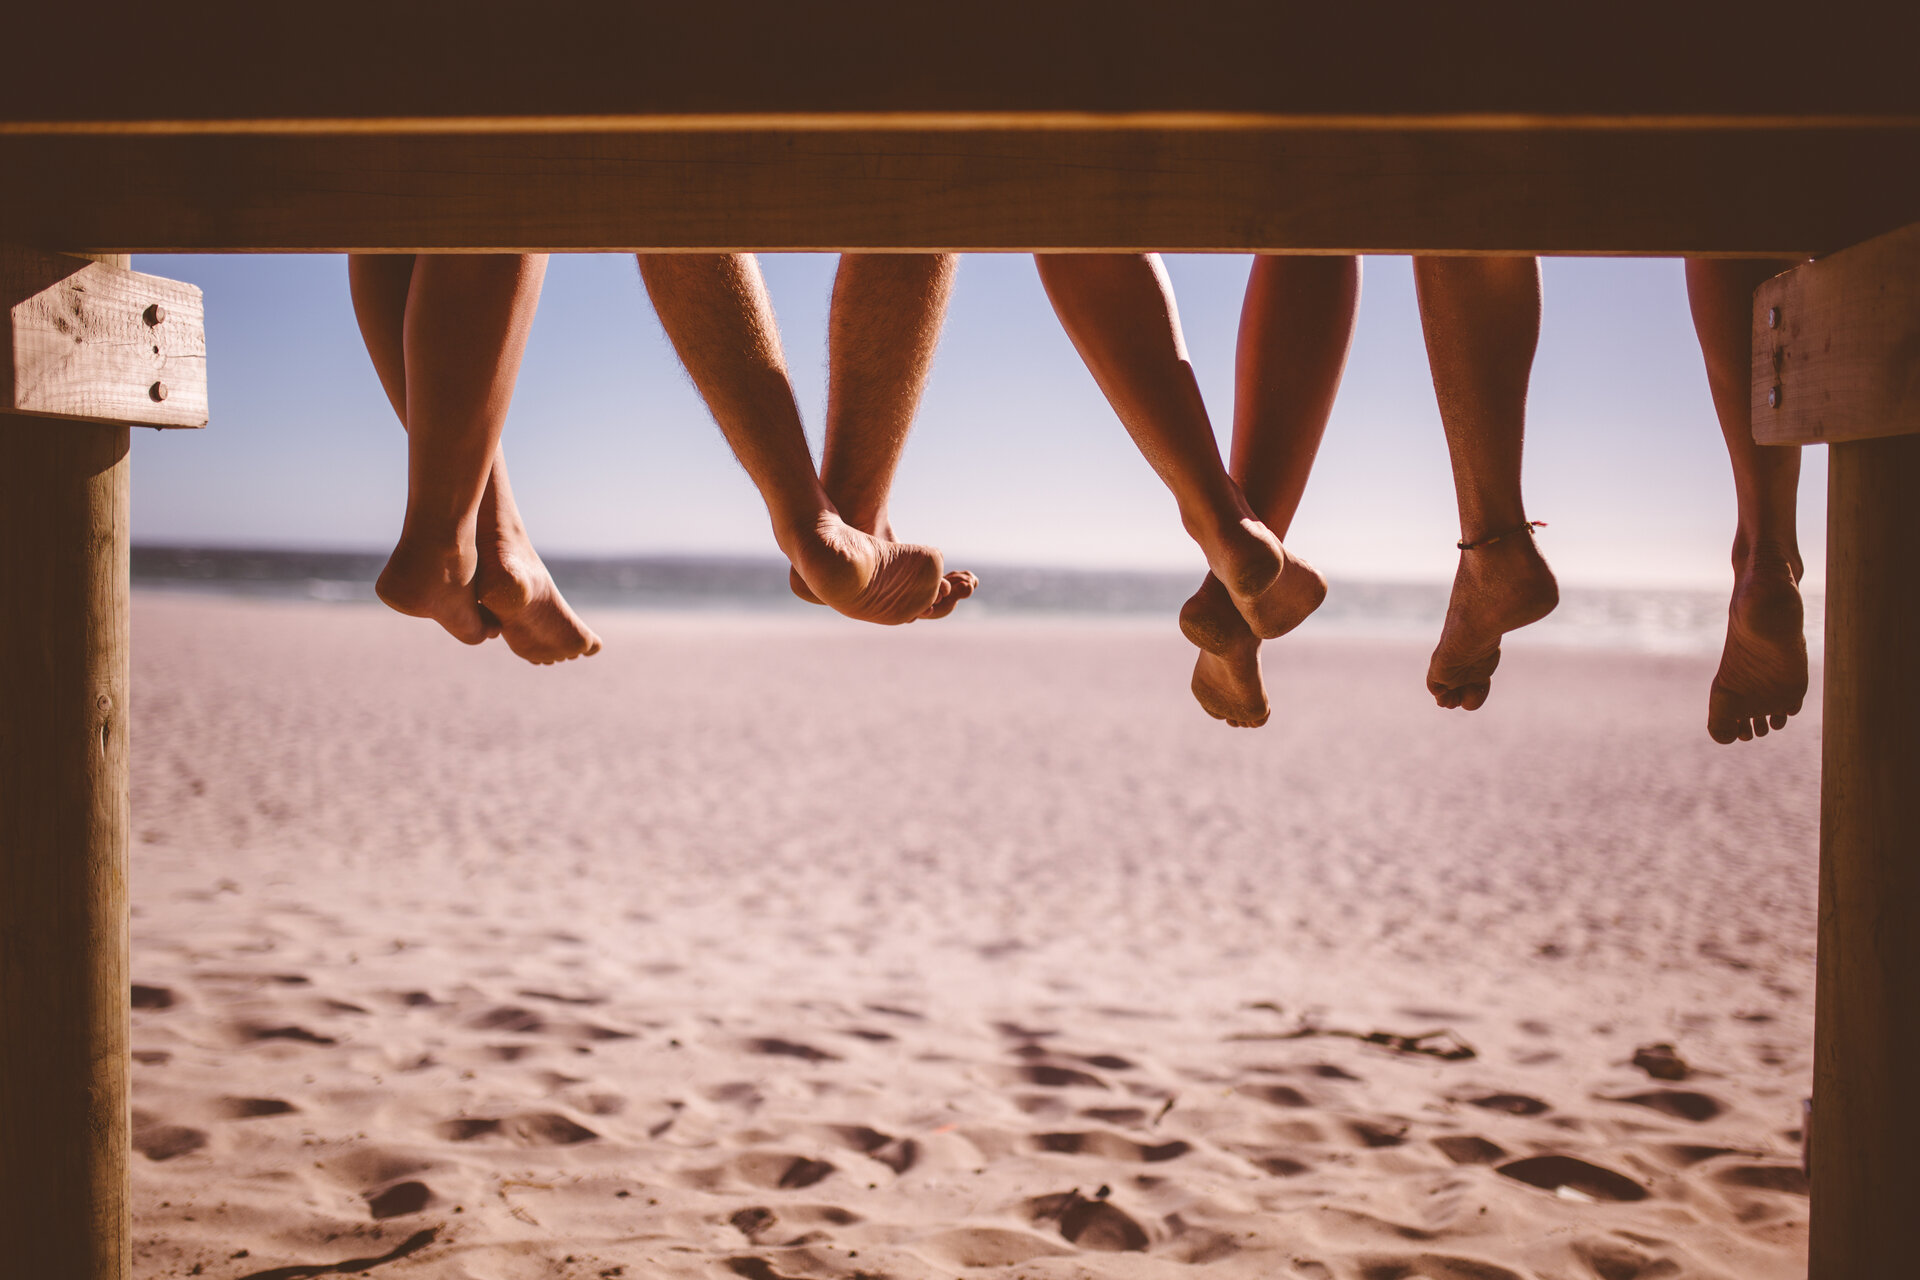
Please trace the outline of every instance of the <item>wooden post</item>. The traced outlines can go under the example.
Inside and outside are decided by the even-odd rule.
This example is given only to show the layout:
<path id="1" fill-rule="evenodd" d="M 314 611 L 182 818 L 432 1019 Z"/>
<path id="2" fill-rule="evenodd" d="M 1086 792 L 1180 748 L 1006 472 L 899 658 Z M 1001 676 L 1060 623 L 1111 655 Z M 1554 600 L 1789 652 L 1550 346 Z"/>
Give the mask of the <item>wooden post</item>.
<path id="1" fill-rule="evenodd" d="M 1816 1048 L 1811 1154 L 1812 1202 L 1810 1269 L 1811 1280 L 1852 1280 L 1908 1274 L 1913 1264 L 1914 1152 L 1920 1149 L 1920 862 L 1920 561 L 1920 434 L 1835 444 L 1831 447 Z"/>
<path id="2" fill-rule="evenodd" d="M 0 624 L 0 1238 L 6 1273 L 52 1280 L 123 1280 L 130 1274 L 128 1069 L 129 985 L 127 869 L 128 809 L 128 427 L 0 415 L 0 598 L 7 602 Z"/>
<path id="3" fill-rule="evenodd" d="M 1913 1152 L 1920 1145 L 1920 924 L 1920 627 L 1920 365 L 1920 223 L 1779 274 L 1761 285 L 1754 299 L 1752 389 L 1754 436 L 1761 444 L 1830 444 L 1822 811 L 1814 1097 L 1810 1136 L 1812 1280 L 1856 1280 L 1912 1272 Z"/>

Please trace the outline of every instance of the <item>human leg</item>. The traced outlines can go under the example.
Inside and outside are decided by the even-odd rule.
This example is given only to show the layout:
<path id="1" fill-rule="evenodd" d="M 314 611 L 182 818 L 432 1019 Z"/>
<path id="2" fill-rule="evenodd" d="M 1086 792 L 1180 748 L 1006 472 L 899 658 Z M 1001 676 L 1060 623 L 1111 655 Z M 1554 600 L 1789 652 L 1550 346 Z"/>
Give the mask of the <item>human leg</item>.
<path id="1" fill-rule="evenodd" d="M 1557 583 L 1531 537 L 1520 489 L 1526 393 L 1539 330 L 1540 286 L 1538 261 L 1530 258 L 1448 257 L 1414 259 L 1415 277 L 1431 370 L 1452 462 L 1463 545 L 1442 636 L 1429 664 L 1428 687 L 1440 706 L 1477 709 L 1488 697 L 1503 634 L 1545 617 L 1558 603 Z"/>
<path id="2" fill-rule="evenodd" d="M 516 655 L 540 665 L 597 653 L 602 642 L 568 606 L 529 539 L 512 494 L 502 450 L 496 446 L 478 509 L 475 527 L 476 568 L 470 593 L 478 602 L 486 635 L 501 634 Z M 370 357 L 404 430 L 407 425 L 406 316 L 416 259 L 408 255 L 353 255 L 349 261 L 349 276 L 355 311 Z"/>
<path id="3" fill-rule="evenodd" d="M 1286 538 L 1333 406 L 1350 345 L 1360 292 L 1361 264 L 1353 257 L 1261 256 L 1254 261 L 1243 306 L 1236 357 L 1236 391 L 1231 473 L 1258 517 L 1277 537 Z M 1257 727 L 1268 718 L 1269 708 L 1260 668 L 1260 640 L 1212 574 L 1181 610 L 1182 631 L 1200 648 L 1191 685 L 1197 700 L 1209 713 L 1238 727 Z M 1286 568 L 1256 603 L 1276 635 L 1292 628 L 1318 607 L 1326 592 L 1324 577 L 1288 549 Z"/>
<path id="4" fill-rule="evenodd" d="M 1686 267 L 1690 305 L 1707 369 L 1710 387 L 1734 474 L 1739 519 L 1732 551 L 1735 579 L 1723 656 L 1709 693 L 1709 734 L 1720 743 L 1749 739 L 1786 726 L 1787 718 L 1800 711 L 1809 682 L 1803 608 L 1798 585 L 1805 571 L 1797 541 L 1797 494 L 1801 459 L 1799 447 L 1757 445 L 1751 430 L 1751 357 L 1753 293 L 1762 281 L 1795 265 L 1789 261 L 1689 260 Z"/>
<path id="5" fill-rule="evenodd" d="M 836 275 L 829 320 L 829 376 L 825 438 L 820 478 L 828 498 L 849 526 L 890 542 L 894 540 L 889 513 L 890 488 L 927 381 L 953 285 L 958 255 L 894 254 L 844 254 Z M 969 571 L 946 572 L 939 597 L 926 616 L 944 617 L 977 587 L 977 578 Z M 819 604 L 796 570 L 790 573 L 790 584 L 801 597 Z"/>
<path id="6" fill-rule="evenodd" d="M 816 473 L 788 375 L 774 314 L 756 260 L 750 255 L 662 254 L 639 256 L 641 274 L 665 331 L 738 459 L 766 502 L 776 541 L 813 597 L 849 616 L 882 624 L 908 623 L 932 609 L 941 595 L 943 566 L 937 549 L 878 538 L 843 520 Z"/>
<path id="7" fill-rule="evenodd" d="M 1258 633 L 1273 624 L 1258 611 L 1257 599 L 1275 583 L 1287 561 L 1279 539 L 1262 524 L 1224 466 L 1182 336 L 1172 290 L 1158 255 L 1086 254 L 1035 255 L 1041 278 L 1064 328 L 1138 448 L 1174 496 L 1185 529 L 1203 549 L 1210 568 L 1250 627 Z"/>

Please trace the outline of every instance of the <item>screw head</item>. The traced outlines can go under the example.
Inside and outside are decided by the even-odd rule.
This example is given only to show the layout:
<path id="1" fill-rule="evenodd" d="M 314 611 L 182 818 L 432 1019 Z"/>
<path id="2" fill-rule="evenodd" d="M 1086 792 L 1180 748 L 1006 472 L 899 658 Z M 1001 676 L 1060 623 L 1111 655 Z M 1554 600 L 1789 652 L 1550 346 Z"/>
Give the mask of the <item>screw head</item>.
<path id="1" fill-rule="evenodd" d="M 1776 384 L 1769 390 L 1767 400 L 1769 407 L 1777 408 L 1781 402 L 1782 394 L 1782 388 Z"/>
<path id="2" fill-rule="evenodd" d="M 146 324 L 151 327 L 156 327 L 166 320 L 167 314 L 164 307 L 156 303 L 148 306 L 143 314 L 143 318 Z"/>
<path id="3" fill-rule="evenodd" d="M 157 381 L 150 386 L 149 391 L 150 398 L 156 402 L 164 401 L 169 393 L 165 382 Z"/>
<path id="4" fill-rule="evenodd" d="M 1777 328 L 1780 322 L 1781 314 L 1780 308 L 1776 307 L 1771 307 L 1768 313 L 1768 324 L 1770 328 Z"/>

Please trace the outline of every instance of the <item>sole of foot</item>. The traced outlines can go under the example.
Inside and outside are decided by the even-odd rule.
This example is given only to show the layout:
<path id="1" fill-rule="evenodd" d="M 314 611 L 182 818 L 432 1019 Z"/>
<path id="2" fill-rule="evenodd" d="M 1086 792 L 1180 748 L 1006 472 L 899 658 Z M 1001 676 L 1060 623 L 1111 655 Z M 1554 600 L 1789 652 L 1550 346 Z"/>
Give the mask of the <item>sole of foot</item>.
<path id="1" fill-rule="evenodd" d="M 1260 661 L 1260 641 L 1222 583 L 1211 573 L 1182 607 L 1179 623 L 1184 636 L 1199 649 L 1190 686 L 1196 700 L 1209 715 L 1234 727 L 1257 728 L 1271 717 Z M 1292 630 L 1324 597 L 1325 583 L 1309 569 L 1299 577 L 1304 580 L 1310 573 L 1318 592 L 1300 592 L 1314 598 L 1281 631 Z M 1278 592 L 1292 567 L 1291 563 L 1266 594 Z"/>
<path id="2" fill-rule="evenodd" d="M 518 657 L 537 665 L 549 665 L 597 654 L 603 643 L 565 601 L 540 557 L 524 539 L 499 536 L 493 539 L 482 538 L 480 559 L 473 590 L 483 610 L 495 620 L 495 630 Z"/>
<path id="3" fill-rule="evenodd" d="M 935 601 L 917 620 L 934 620 L 949 616 L 959 604 L 978 590 L 979 578 L 970 571 L 946 571 L 938 588 Z M 789 568 L 789 589 L 799 598 L 809 603 L 824 606 L 825 602 L 816 596 L 796 570 Z"/>
<path id="4" fill-rule="evenodd" d="M 936 548 L 880 539 L 848 525 L 834 516 L 824 514 L 814 526 L 793 539 L 789 558 L 805 592 L 799 594 L 858 620 L 884 625 L 902 625 L 928 615 L 957 589 L 945 574 L 941 554 Z"/>
<path id="5" fill-rule="evenodd" d="M 1794 572 L 1784 564 L 1749 567 L 1738 574 L 1729 609 L 1728 629 L 1721 662 L 1711 686 L 1707 730 L 1716 742 L 1748 741 L 1785 727 L 1788 718 L 1802 709 L 1809 682 L 1807 649 L 1804 634 L 1804 609 Z"/>
<path id="6" fill-rule="evenodd" d="M 1500 661 L 1500 640 L 1505 634 L 1545 618 L 1558 604 L 1557 581 L 1530 537 L 1521 536 L 1462 552 L 1441 637 L 1430 662 L 1426 685 L 1441 708 L 1475 710 L 1484 704 L 1490 693 L 1491 678 Z"/>
<path id="7" fill-rule="evenodd" d="M 389 607 L 405 615 L 433 620 L 462 643 L 478 646 L 492 635 L 474 595 L 473 584 L 477 560 L 471 553 L 425 548 L 402 539 L 381 571 L 375 585 L 376 595 Z"/>

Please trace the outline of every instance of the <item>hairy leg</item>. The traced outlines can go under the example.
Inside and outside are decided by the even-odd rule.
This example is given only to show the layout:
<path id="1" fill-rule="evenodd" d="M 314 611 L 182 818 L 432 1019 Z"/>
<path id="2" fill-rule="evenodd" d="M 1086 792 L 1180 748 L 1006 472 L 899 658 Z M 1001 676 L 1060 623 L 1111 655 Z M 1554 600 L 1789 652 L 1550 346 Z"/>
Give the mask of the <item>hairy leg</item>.
<path id="1" fill-rule="evenodd" d="M 478 510 L 475 541 L 478 560 L 472 587 L 487 635 L 502 634 L 516 655 L 541 664 L 594 654 L 601 646 L 600 640 L 568 606 L 531 543 L 511 492 L 503 451 L 496 448 Z M 349 262 L 349 277 L 357 319 L 375 369 L 404 429 L 407 424 L 407 389 L 404 339 L 407 305 L 415 261 L 410 255 L 354 255 Z"/>
<path id="2" fill-rule="evenodd" d="M 1768 277 L 1793 267 L 1793 262 L 1690 260 L 1686 268 L 1690 305 L 1706 364 L 1711 391 L 1733 469 L 1738 507 L 1738 523 L 1733 548 L 1735 580 L 1723 658 L 1710 690 L 1708 728 L 1716 742 L 1747 740 L 1781 727 L 1800 710 L 1809 684 L 1800 583 L 1804 568 L 1797 540 L 1797 495 L 1801 459 L 1798 447 L 1757 445 L 1753 439 L 1750 416 L 1753 291 Z"/>
<path id="3" fill-rule="evenodd" d="M 750 255 L 663 254 L 639 256 L 641 275 L 665 330 L 736 456 L 766 502 L 776 541 L 813 597 L 854 618 L 885 624 L 909 623 L 934 608 L 942 590 L 943 568 L 938 550 L 878 538 L 843 521 L 816 474 L 787 371 L 772 307 L 755 259 Z"/>
<path id="4" fill-rule="evenodd" d="M 1488 697 L 1503 634 L 1545 617 L 1558 603 L 1557 583 L 1530 536 L 1520 488 L 1526 395 L 1540 322 L 1540 276 L 1535 258 L 1415 258 L 1415 276 L 1431 371 L 1452 461 L 1463 543 L 1486 544 L 1462 551 L 1442 636 L 1430 663 L 1427 686 L 1440 706 L 1477 709 Z"/>
<path id="5" fill-rule="evenodd" d="M 1174 496 L 1185 528 L 1203 550 L 1210 568 L 1250 627 L 1259 633 L 1266 626 L 1256 601 L 1278 579 L 1287 560 L 1278 538 L 1262 524 L 1224 466 L 1182 336 L 1170 283 L 1157 254 L 1036 254 L 1041 279 L 1064 328 L 1138 448 Z"/>
<path id="6" fill-rule="evenodd" d="M 1284 540 L 1299 504 L 1333 405 L 1349 350 L 1359 298 L 1361 271 L 1357 257 L 1256 257 L 1242 310 L 1236 361 L 1236 393 L 1231 472 L 1259 519 Z M 1212 574 L 1181 610 L 1182 630 L 1200 649 L 1191 686 L 1199 703 L 1212 715 L 1238 727 L 1256 727 L 1267 720 L 1270 710 L 1260 670 L 1259 640 Z M 1271 629 L 1281 633 L 1300 623 L 1323 600 L 1327 584 L 1318 572 L 1290 552 L 1280 578 L 1257 602 Z"/>
<path id="7" fill-rule="evenodd" d="M 829 322 L 829 379 L 824 452 L 819 476 L 828 498 L 849 526 L 889 542 L 894 540 L 888 505 L 891 485 L 927 381 L 952 290 L 958 260 L 956 255 L 892 254 L 844 254 L 836 275 Z M 977 578 L 968 571 L 947 572 L 928 617 L 944 617 L 977 587 Z M 796 571 L 790 572 L 790 585 L 802 598 L 819 603 Z"/>

